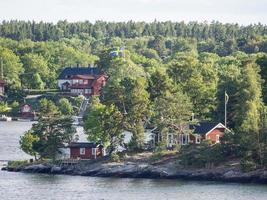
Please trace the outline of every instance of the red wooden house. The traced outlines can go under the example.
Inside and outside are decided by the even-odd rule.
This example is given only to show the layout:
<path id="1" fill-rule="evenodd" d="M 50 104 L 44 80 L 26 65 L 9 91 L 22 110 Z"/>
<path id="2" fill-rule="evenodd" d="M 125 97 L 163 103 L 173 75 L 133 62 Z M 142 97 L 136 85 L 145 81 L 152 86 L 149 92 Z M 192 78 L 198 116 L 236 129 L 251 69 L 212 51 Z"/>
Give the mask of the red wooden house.
<path id="1" fill-rule="evenodd" d="M 190 135 L 190 141 L 197 144 L 201 142 L 203 140 L 209 140 L 213 143 L 220 143 L 220 139 L 224 134 L 226 130 L 229 130 L 221 123 L 204 122 L 200 122 L 199 124 L 191 126 L 189 128 L 193 130 L 193 134 Z"/>
<path id="2" fill-rule="evenodd" d="M 95 143 L 89 142 L 74 142 L 69 145 L 70 153 L 70 158 L 75 159 L 96 159 L 105 155 L 105 151 L 103 145 Z"/>
<path id="3" fill-rule="evenodd" d="M 226 130 L 230 131 L 221 123 L 205 122 L 201 122 L 196 125 L 191 125 L 186 128 L 188 133 L 181 134 L 177 135 L 170 133 L 167 134 L 166 143 L 167 148 L 171 148 L 178 144 L 181 145 L 195 144 L 199 144 L 204 140 L 210 140 L 213 144 L 218 143 L 220 143 L 220 139 L 224 134 Z M 152 137 L 154 142 L 153 146 L 154 146 L 161 141 L 162 141 L 161 134 L 156 130 L 158 129 L 155 129 L 151 132 L 153 133 Z"/>
<path id="4" fill-rule="evenodd" d="M 99 95 L 102 87 L 105 83 L 107 77 L 103 74 L 101 74 L 99 68 L 95 67 L 68 67 L 63 70 L 60 75 L 58 79 L 58 87 L 65 92 L 68 92 L 73 95 L 83 95 L 88 97 L 90 96 Z"/>

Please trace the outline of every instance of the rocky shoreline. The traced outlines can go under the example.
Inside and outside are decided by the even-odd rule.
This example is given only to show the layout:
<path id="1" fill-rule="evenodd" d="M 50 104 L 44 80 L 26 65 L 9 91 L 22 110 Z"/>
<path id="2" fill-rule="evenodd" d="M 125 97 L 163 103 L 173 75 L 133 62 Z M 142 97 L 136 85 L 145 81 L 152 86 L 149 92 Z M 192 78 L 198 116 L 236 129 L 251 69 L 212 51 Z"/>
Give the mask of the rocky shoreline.
<path id="1" fill-rule="evenodd" d="M 248 183 L 258 183 L 267 184 L 267 169 L 260 169 L 248 172 L 242 172 L 238 166 L 222 166 L 210 169 L 187 169 L 179 167 L 174 163 L 170 162 L 161 164 L 142 163 L 128 162 L 117 162 L 95 161 L 79 161 L 78 163 L 72 164 L 53 163 L 32 164 L 24 166 L 16 167 L 6 167 L 1 170 L 4 170 L 17 172 L 36 173 L 55 174 L 78 175 L 83 176 L 106 177 L 133 178 L 174 179 L 192 180 L 215 181 L 233 182 Z"/>

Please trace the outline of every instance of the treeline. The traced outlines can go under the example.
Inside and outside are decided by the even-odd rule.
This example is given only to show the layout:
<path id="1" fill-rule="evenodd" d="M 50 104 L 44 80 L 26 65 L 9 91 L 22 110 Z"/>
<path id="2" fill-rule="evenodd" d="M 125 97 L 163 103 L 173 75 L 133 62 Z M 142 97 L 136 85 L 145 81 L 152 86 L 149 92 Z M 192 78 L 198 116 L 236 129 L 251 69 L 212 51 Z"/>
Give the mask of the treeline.
<path id="1" fill-rule="evenodd" d="M 188 22 L 190 23 L 178 22 L 169 22 L 171 21 L 161 22 L 155 21 L 151 23 L 127 21 L 129 22 L 111 22 L 97 21 L 94 23 L 90 23 L 89 21 L 72 23 L 65 21 L 60 21 L 55 24 L 51 23 L 28 21 L 3 21 L 0 25 L 0 36 L 17 40 L 29 39 L 35 41 L 46 41 L 50 40 L 57 41 L 64 38 L 70 38 L 77 37 L 81 39 L 106 39 L 114 37 L 125 38 L 152 37 L 161 36 L 167 38 L 177 37 L 180 38 L 191 38 L 200 41 L 206 41 L 206 44 L 202 44 L 202 48 L 205 48 L 210 51 L 214 50 L 213 46 L 219 46 L 219 48 L 226 46 L 232 46 L 232 48 L 239 50 L 243 50 L 249 53 L 254 52 L 267 50 L 266 43 L 266 39 L 262 44 L 262 36 L 267 35 L 267 25 L 257 24 L 246 26 L 240 26 L 237 24 L 223 24 L 218 22 L 206 23 Z M 225 52 L 221 54 L 228 54 L 232 52 Z"/>
<path id="2" fill-rule="evenodd" d="M 205 23 L 191 22 L 187 23 L 183 22 L 170 22 L 172 21 L 161 22 L 155 21 L 150 23 L 129 21 L 127 22 L 113 22 L 97 21 L 93 24 L 88 21 L 71 23 L 66 21 L 60 21 L 56 24 L 43 22 L 18 21 L 14 21 L 3 21 L 0 25 L 0 37 L 7 37 L 18 40 L 25 39 L 30 39 L 35 41 L 56 40 L 63 38 L 70 38 L 76 35 L 82 36 L 84 34 L 95 38 L 110 37 L 135 38 L 135 37 L 152 36 L 160 35 L 166 37 L 182 37 L 195 38 L 199 40 L 211 38 L 217 41 L 222 41 L 228 39 L 252 39 L 267 33 L 267 25 L 257 24 L 246 26 L 240 26 L 237 24 L 223 24 L 215 21 L 209 24 Z"/>

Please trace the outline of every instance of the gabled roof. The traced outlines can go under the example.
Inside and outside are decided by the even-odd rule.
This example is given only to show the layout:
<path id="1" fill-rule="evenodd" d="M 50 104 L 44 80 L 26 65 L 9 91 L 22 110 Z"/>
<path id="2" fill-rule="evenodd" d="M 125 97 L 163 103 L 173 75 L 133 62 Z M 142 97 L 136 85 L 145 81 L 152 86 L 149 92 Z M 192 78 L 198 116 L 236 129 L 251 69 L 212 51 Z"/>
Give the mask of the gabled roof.
<path id="1" fill-rule="evenodd" d="M 196 125 L 190 125 L 190 129 L 192 129 L 194 134 L 199 134 L 204 135 L 208 133 L 212 130 L 217 127 L 217 126 L 221 128 L 225 128 L 226 127 L 222 124 L 217 122 L 201 122 Z"/>
<path id="2" fill-rule="evenodd" d="M 59 79 L 65 79 L 69 76 L 78 75 L 99 75 L 100 73 L 100 69 L 97 67 L 68 67 L 64 69 L 63 70 L 60 74 L 58 78 Z"/>
<path id="3" fill-rule="evenodd" d="M 82 79 L 86 80 L 87 78 L 87 80 L 92 79 L 93 80 L 99 77 L 98 75 L 75 75 L 70 78 L 72 79 Z"/>
<path id="4" fill-rule="evenodd" d="M 73 148 L 95 148 L 99 146 L 103 146 L 98 143 L 90 142 L 73 142 L 71 143 L 70 143 L 68 147 Z"/>

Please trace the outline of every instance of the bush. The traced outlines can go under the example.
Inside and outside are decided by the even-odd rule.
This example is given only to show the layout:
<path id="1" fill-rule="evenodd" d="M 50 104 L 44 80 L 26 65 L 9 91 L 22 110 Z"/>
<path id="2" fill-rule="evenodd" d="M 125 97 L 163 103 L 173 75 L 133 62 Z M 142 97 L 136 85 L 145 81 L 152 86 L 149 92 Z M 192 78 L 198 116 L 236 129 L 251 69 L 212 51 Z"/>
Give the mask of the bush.
<path id="1" fill-rule="evenodd" d="M 211 145 L 210 146 L 209 141 L 205 141 L 199 145 L 190 145 L 186 147 L 182 148 L 181 157 L 181 164 L 185 166 L 203 167 L 207 167 L 209 168 L 225 160 L 225 158 L 223 152 L 224 152 L 222 146 L 219 144 Z"/>
<path id="2" fill-rule="evenodd" d="M 26 160 L 23 160 L 19 161 L 9 161 L 8 163 L 8 167 L 14 168 L 26 165 L 27 163 L 28 165 L 28 161 Z"/>
<path id="3" fill-rule="evenodd" d="M 112 154 L 110 156 L 110 160 L 114 162 L 119 162 L 120 160 L 120 158 L 118 154 L 114 152 L 112 152 Z"/>
<path id="4" fill-rule="evenodd" d="M 248 172 L 256 169 L 257 167 L 256 163 L 251 159 L 249 159 L 243 158 L 240 162 L 241 170 L 244 172 Z"/>

